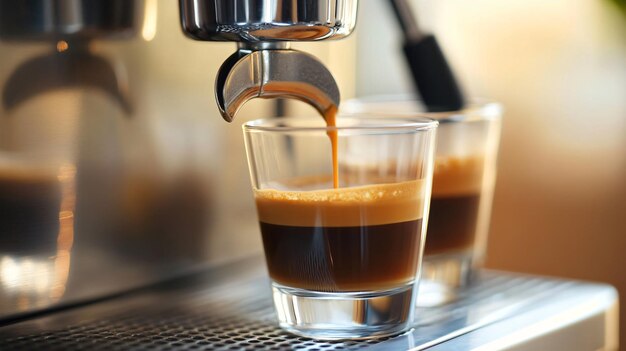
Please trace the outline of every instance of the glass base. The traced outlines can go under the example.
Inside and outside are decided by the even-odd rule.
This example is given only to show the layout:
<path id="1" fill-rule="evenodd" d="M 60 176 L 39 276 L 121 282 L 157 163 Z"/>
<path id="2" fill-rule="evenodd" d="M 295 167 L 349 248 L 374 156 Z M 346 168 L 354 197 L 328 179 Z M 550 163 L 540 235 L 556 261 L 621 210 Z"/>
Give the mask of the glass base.
<path id="1" fill-rule="evenodd" d="M 316 292 L 286 287 L 272 282 L 273 297 L 280 326 L 287 331 L 302 336 L 324 340 L 357 339 L 365 339 L 392 335 L 406 331 L 413 319 L 415 284 L 409 284 L 393 290 L 365 292 L 340 292 L 336 293 Z"/>
<path id="2" fill-rule="evenodd" d="M 422 270 L 421 281 L 417 301 L 417 307 L 430 307 L 439 306 L 452 301 L 456 299 L 460 289 L 468 285 L 471 279 L 472 267 L 472 252 L 465 251 L 452 254 L 445 254 L 425 256 L 422 266 Z"/>

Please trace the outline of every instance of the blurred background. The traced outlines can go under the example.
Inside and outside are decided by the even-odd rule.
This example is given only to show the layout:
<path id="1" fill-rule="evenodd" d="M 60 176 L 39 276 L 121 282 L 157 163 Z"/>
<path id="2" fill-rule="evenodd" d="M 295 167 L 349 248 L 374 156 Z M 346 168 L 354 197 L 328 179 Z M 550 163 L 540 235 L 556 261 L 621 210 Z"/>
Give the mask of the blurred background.
<path id="1" fill-rule="evenodd" d="M 14 169 L 40 170 L 58 180 L 61 194 L 52 195 L 66 200 L 58 209 L 72 231 L 56 228 L 45 236 L 24 235 L 18 241 L 0 240 L 0 316 L 5 316 L 124 290 L 185 271 L 262 251 L 240 129 L 244 121 L 276 114 L 275 101 L 253 101 L 247 104 L 232 125 L 224 123 L 213 99 L 213 81 L 220 64 L 236 49 L 233 43 L 198 43 L 182 36 L 176 1 L 136 0 L 135 20 L 124 36 L 101 35 L 66 43 L 42 37 L 16 38 L 4 32 L 0 34 L 0 80 L 3 103 L 0 113 L 0 193 L 25 182 Z M 467 95 L 492 98 L 504 104 L 505 112 L 487 261 L 489 268 L 604 282 L 614 285 L 626 296 L 626 13 L 623 0 L 473 0 L 413 0 L 420 24 L 437 36 Z M 383 1 L 361 1 L 356 34 L 343 41 L 294 45 L 319 57 L 337 78 L 343 99 L 370 95 L 403 93 L 413 91 L 401 53 L 401 37 L 391 12 Z M 95 77 L 88 81 L 64 80 L 50 72 L 92 71 L 97 64 L 114 80 Z M 287 114 L 315 113 L 303 104 L 288 103 Z M 89 57 L 84 67 L 58 55 L 65 52 Z M 31 70 L 29 62 L 48 62 L 53 69 L 46 71 Z M 38 160 L 52 152 L 59 164 L 42 166 Z M 626 343 L 626 322 L 621 325 L 621 341 Z M 626 321 L 626 309 L 622 308 L 621 319 Z"/>
<path id="2" fill-rule="evenodd" d="M 605 282 L 617 287 L 622 297 L 626 296 L 626 14 L 623 1 L 579 0 L 526 1 L 512 0 L 475 0 L 418 0 L 412 2 L 422 26 L 436 34 L 467 95 L 493 98 L 504 105 L 505 111 L 487 260 L 488 268 Z M 413 88 L 402 57 L 398 52 L 401 42 L 397 27 L 383 1 L 362 1 L 360 11 L 360 22 L 357 28 L 357 96 L 407 92 Z M 621 304 L 621 341 L 626 343 L 626 308 Z M 362 24 L 375 20 L 381 22 L 375 29 Z"/>

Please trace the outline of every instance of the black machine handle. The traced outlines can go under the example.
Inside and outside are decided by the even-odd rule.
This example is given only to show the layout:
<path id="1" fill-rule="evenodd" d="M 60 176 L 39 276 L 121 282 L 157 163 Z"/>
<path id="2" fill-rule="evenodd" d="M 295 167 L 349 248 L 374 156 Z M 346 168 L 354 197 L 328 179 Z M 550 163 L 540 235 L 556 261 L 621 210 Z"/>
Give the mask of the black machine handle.
<path id="1" fill-rule="evenodd" d="M 417 24 L 410 7 L 406 0 L 390 0 L 391 4 L 405 37 L 405 42 L 403 48 L 406 59 L 412 75 L 413 81 L 427 110 L 433 112 L 452 111 L 462 109 L 464 105 L 464 100 L 462 92 L 444 55 L 434 36 L 422 33 Z"/>

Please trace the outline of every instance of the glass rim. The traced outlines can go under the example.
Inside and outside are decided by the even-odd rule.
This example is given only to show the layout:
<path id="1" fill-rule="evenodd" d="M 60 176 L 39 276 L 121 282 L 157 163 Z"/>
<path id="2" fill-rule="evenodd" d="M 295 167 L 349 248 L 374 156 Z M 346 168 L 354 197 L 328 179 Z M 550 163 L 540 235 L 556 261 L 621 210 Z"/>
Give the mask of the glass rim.
<path id="1" fill-rule="evenodd" d="M 356 121 L 357 124 L 345 126 L 314 126 L 274 125 L 271 123 L 279 121 L 284 122 L 297 120 L 304 121 L 302 120 L 322 119 L 322 116 L 301 116 L 275 117 L 256 119 L 243 124 L 244 131 L 284 132 L 301 131 L 313 132 L 344 131 L 361 130 L 365 131 L 370 130 L 389 130 L 424 131 L 436 128 L 440 122 L 436 120 L 419 116 L 414 117 L 404 116 L 399 116 L 392 118 L 365 113 L 358 116 L 339 113 L 337 116 L 337 121 L 345 121 L 349 120 Z M 357 122 L 364 122 L 367 121 L 379 121 L 379 123 L 371 124 L 360 124 Z"/>
<path id="2" fill-rule="evenodd" d="M 368 109 L 368 104 L 402 103 L 415 102 L 417 106 L 423 106 L 421 99 L 413 94 L 381 94 L 379 95 L 370 95 L 347 100 L 342 106 L 344 109 L 339 111 L 346 116 L 375 115 L 379 115 L 387 118 L 394 117 L 402 117 L 426 118 L 433 119 L 441 123 L 467 122 L 495 120 L 502 118 L 503 106 L 498 102 L 491 99 L 479 97 L 468 99 L 466 104 L 461 110 L 449 111 L 433 112 L 417 110 L 382 112 Z"/>

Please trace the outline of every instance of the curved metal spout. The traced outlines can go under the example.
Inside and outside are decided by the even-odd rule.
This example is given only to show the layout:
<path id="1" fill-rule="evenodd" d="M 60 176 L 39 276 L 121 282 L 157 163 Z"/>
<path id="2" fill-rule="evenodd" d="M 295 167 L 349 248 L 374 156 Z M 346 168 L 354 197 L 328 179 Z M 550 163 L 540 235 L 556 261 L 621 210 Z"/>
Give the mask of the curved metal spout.
<path id="1" fill-rule="evenodd" d="M 266 49 L 251 51 L 241 49 L 225 61 L 217 75 L 215 91 L 218 106 L 223 118 L 230 123 L 244 103 L 254 98 L 293 98 L 309 104 L 323 114 L 328 110 L 339 105 L 340 95 L 337 85 L 332 75 L 325 66 L 314 57 L 308 54 L 294 50 L 280 49 L 276 50 Z"/>

